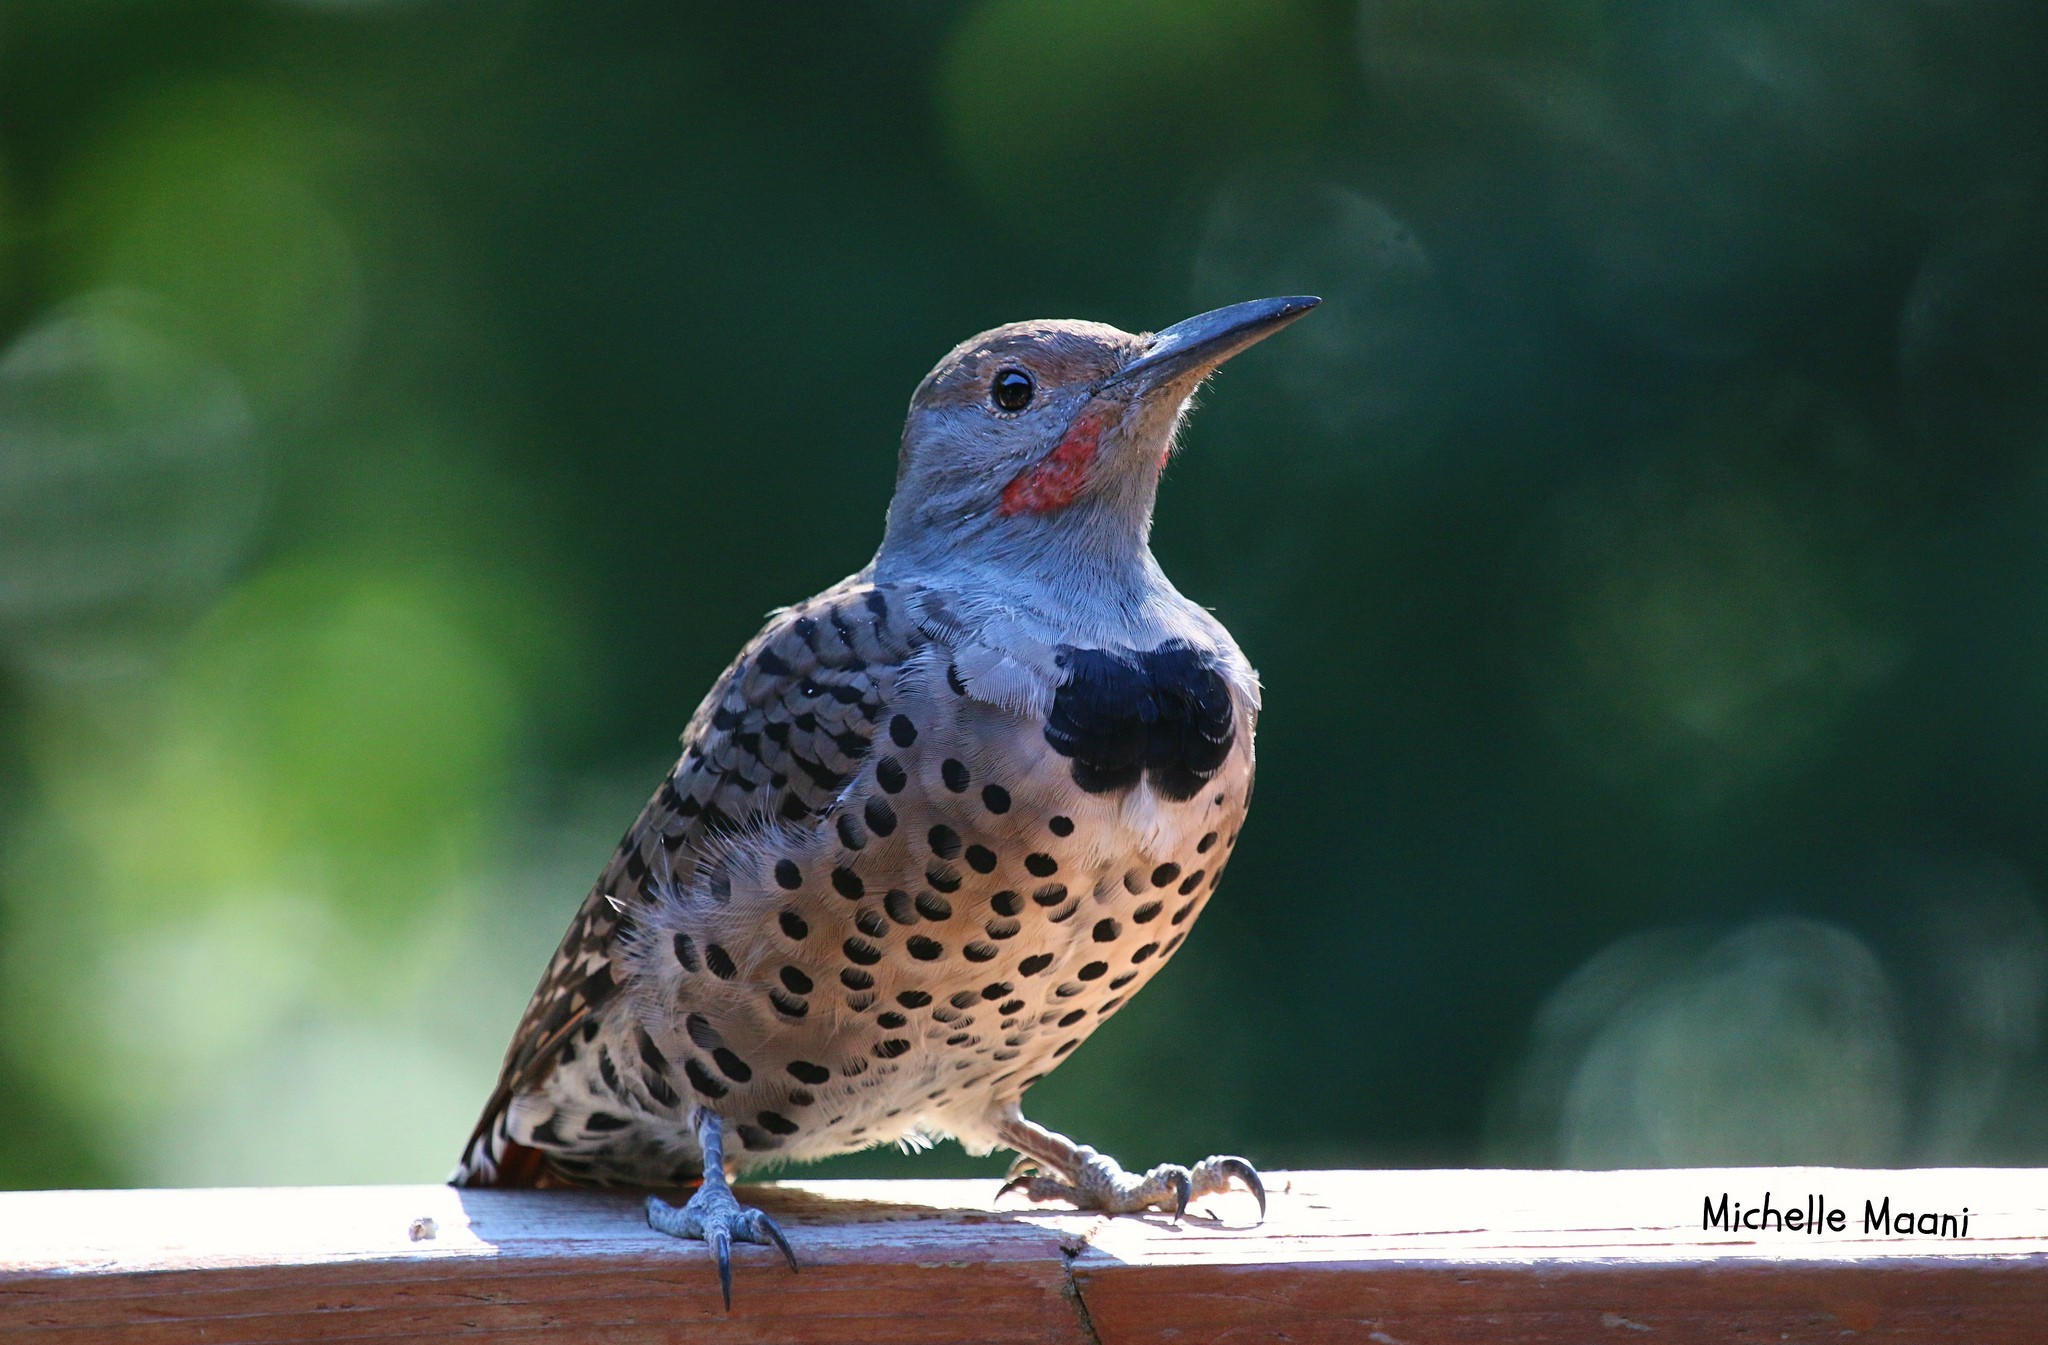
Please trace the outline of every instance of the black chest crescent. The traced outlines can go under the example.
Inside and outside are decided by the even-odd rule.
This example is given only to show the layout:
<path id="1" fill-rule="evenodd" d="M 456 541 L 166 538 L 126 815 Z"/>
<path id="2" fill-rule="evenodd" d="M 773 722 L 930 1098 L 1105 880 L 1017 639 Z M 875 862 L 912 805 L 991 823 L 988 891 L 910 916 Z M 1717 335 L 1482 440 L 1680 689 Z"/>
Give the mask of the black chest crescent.
<path id="1" fill-rule="evenodd" d="M 1052 749 L 1072 761 L 1072 778 L 1085 792 L 1104 793 L 1128 789 L 1145 779 L 1162 797 L 1179 802 L 1193 797 L 1221 767 L 1234 743 L 1236 728 L 1229 688 L 1213 656 L 1183 641 L 1170 641 L 1150 651 L 1059 648 L 1055 662 L 1066 672 L 1046 722 L 1045 736 Z"/>

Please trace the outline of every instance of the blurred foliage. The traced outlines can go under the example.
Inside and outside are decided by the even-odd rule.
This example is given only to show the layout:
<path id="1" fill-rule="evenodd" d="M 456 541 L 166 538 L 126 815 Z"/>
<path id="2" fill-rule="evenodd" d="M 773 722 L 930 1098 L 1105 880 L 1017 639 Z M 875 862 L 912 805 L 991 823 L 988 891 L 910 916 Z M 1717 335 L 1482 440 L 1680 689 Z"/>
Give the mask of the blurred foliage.
<path id="1" fill-rule="evenodd" d="M 1259 805 L 1221 901 L 1167 975 L 1033 1094 L 1036 1114 L 1138 1163 L 1237 1149 L 1266 1164 L 2047 1161 L 2048 820 L 2048 16 L 2023 0 L 1671 0 L 962 0 L 729 7 L 478 0 L 9 0 L 0 11 L 0 1134 L 0 1185 L 434 1179 L 450 1166 L 541 965 L 705 687 L 765 611 L 856 569 L 878 539 L 904 400 L 934 358 L 971 331 L 1024 316 L 1082 316 L 1140 329 L 1260 293 L 1321 292 L 1319 313 L 1221 375 L 1165 484 L 1156 546 L 1170 574 L 1227 620 L 1267 677 Z M 946 1151 L 835 1160 L 836 1172 L 999 1171 Z"/>

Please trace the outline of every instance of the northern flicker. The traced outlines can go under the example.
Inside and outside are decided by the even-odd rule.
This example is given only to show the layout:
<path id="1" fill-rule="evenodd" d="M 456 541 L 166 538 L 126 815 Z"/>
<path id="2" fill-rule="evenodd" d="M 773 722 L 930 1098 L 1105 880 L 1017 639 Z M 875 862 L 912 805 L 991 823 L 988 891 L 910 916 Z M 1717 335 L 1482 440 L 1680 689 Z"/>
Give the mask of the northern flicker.
<path id="1" fill-rule="evenodd" d="M 495 1088 L 452 1180 L 463 1185 L 702 1183 L 682 1208 L 648 1197 L 653 1227 L 710 1243 L 729 1304 L 731 1241 L 771 1243 L 797 1264 L 780 1229 L 733 1197 L 728 1179 L 749 1166 L 950 1135 L 972 1152 L 1017 1151 L 1008 1190 L 1106 1212 L 1173 1210 L 1239 1182 L 1265 1204 L 1253 1165 L 1231 1156 L 1129 1174 L 1109 1157 L 1025 1119 L 1020 1099 L 1168 961 L 1212 893 L 1237 840 L 1252 786 L 1258 678 L 1224 627 L 1170 584 L 1148 547 L 1157 482 L 1194 391 L 1221 362 L 1307 313 L 1314 297 L 1242 302 L 1139 336 L 1089 321 L 1037 321 L 996 328 L 956 346 L 918 386 L 909 408 L 883 543 L 869 566 L 805 602 L 774 613 L 699 706 L 683 734 L 683 754 L 621 843 L 570 926 L 516 1033 Z"/>

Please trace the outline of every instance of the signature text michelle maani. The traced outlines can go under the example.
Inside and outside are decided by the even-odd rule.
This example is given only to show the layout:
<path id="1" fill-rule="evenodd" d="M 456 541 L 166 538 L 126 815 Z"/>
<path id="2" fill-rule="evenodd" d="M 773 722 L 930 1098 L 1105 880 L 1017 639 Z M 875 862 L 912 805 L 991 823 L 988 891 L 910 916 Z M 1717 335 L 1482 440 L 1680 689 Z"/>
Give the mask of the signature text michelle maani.
<path id="1" fill-rule="evenodd" d="M 1702 1231 L 1788 1232 L 1815 1235 L 1846 1233 L 1851 1225 L 1850 1211 L 1819 1194 L 1807 1194 L 1800 1203 L 1777 1203 L 1767 1190 L 1761 1204 L 1745 1205 L 1723 1192 L 1703 1199 Z M 1964 1238 L 1969 1235 L 1970 1211 L 1967 1206 L 1952 1212 L 1926 1211 L 1894 1208 L 1890 1195 L 1878 1200 L 1864 1199 L 1858 1232 L 1865 1235 L 1912 1235 Z"/>

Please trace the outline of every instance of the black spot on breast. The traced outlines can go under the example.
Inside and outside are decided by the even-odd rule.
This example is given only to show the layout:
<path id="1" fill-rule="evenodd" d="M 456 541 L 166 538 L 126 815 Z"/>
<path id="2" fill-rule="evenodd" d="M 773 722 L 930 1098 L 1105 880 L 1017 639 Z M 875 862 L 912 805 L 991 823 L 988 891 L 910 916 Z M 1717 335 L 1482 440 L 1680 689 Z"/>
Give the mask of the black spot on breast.
<path id="1" fill-rule="evenodd" d="M 910 1048 L 910 1041 L 900 1038 L 888 1038 L 876 1044 L 871 1053 L 880 1059 L 891 1059 L 905 1054 Z"/>
<path id="2" fill-rule="evenodd" d="M 970 782 L 970 774 L 965 764 L 955 758 L 947 758 L 942 762 L 941 771 L 942 781 L 951 792 L 960 793 L 966 790 Z"/>
<path id="3" fill-rule="evenodd" d="M 756 1126 L 742 1123 L 734 1126 L 734 1132 L 746 1149 L 757 1151 L 771 1151 L 783 1147 L 783 1140 L 771 1136 Z"/>
<path id="4" fill-rule="evenodd" d="M 868 799 L 863 810 L 863 815 L 869 830 L 877 837 L 886 837 L 893 833 L 899 823 L 894 810 L 885 800 L 876 797 Z"/>
<path id="5" fill-rule="evenodd" d="M 977 844 L 967 847 L 964 856 L 970 868 L 981 874 L 992 873 L 998 862 L 997 856 L 988 848 Z"/>
<path id="6" fill-rule="evenodd" d="M 806 1001 L 791 995 L 778 988 L 770 989 L 768 997 L 775 1009 L 789 1017 L 801 1018 L 807 1015 L 808 1005 Z"/>
<path id="7" fill-rule="evenodd" d="M 591 1112 L 584 1120 L 585 1131 L 596 1132 L 610 1132 L 626 1128 L 631 1124 L 627 1119 L 600 1111 Z"/>
<path id="8" fill-rule="evenodd" d="M 944 954 L 944 947 L 938 942 L 923 936 L 911 936 L 906 943 L 907 951 L 915 958 L 926 961 L 936 960 Z"/>
<path id="9" fill-rule="evenodd" d="M 1140 906 L 1132 912 L 1131 917 L 1134 923 L 1141 924 L 1147 923 L 1158 916 L 1162 908 L 1162 903 L 1158 901 L 1151 901 Z"/>
<path id="10" fill-rule="evenodd" d="M 1130 959 L 1133 964 L 1140 964 L 1149 959 L 1158 948 L 1158 943 L 1147 943 L 1134 951 Z"/>
<path id="11" fill-rule="evenodd" d="M 1111 979 L 1108 983 L 1110 990 L 1120 990 L 1136 979 L 1141 974 L 1134 971 L 1121 974 Z"/>
<path id="12" fill-rule="evenodd" d="M 1025 866 L 1028 872 L 1034 877 L 1047 878 L 1058 872 L 1058 864 L 1049 854 L 1033 853 L 1026 857 Z"/>
<path id="13" fill-rule="evenodd" d="M 752 1076 L 751 1069 L 742 1058 L 728 1048 L 720 1047 L 713 1051 L 713 1058 L 723 1073 L 736 1082 L 743 1083 L 748 1082 Z"/>
<path id="14" fill-rule="evenodd" d="M 779 973 L 779 979 L 793 993 L 799 995 L 809 995 L 814 988 L 813 980 L 799 969 L 793 966 L 784 966 Z"/>
<path id="15" fill-rule="evenodd" d="M 999 785 L 991 784 L 985 786 L 982 791 L 982 797 L 985 808 L 992 813 L 999 814 L 1007 813 L 1011 806 L 1011 797 L 1007 790 Z"/>
<path id="16" fill-rule="evenodd" d="M 796 1133 L 799 1127 L 792 1121 L 776 1112 L 764 1110 L 757 1114 L 756 1120 L 763 1129 L 779 1135 L 788 1135 Z"/>
<path id="17" fill-rule="evenodd" d="M 1204 834 L 1197 845 L 1197 852 L 1205 854 L 1214 846 L 1218 838 L 1216 832 L 1212 831 Z"/>
<path id="18" fill-rule="evenodd" d="M 864 883 L 854 871 L 845 866 L 836 866 L 832 872 L 831 881 L 834 888 L 839 894 L 850 900 L 859 900 L 865 893 Z"/>
<path id="19" fill-rule="evenodd" d="M 1169 862 L 1158 865 L 1151 873 L 1151 884 L 1156 887 L 1163 887 L 1173 882 L 1179 875 L 1181 871 L 1179 864 Z"/>
<path id="20" fill-rule="evenodd" d="M 1062 1016 L 1056 1024 L 1060 1027 L 1069 1027 L 1083 1020 L 1087 1015 L 1087 1011 L 1083 1009 L 1076 1009 Z"/>
<path id="21" fill-rule="evenodd" d="M 1015 916 L 1023 909 L 1023 898 L 1016 892 L 1009 889 L 996 892 L 991 899 L 991 909 L 999 916 Z"/>
<path id="22" fill-rule="evenodd" d="M 1177 890 L 1183 896 L 1193 893 L 1206 875 L 1204 870 L 1198 869 L 1182 881 Z"/>
<path id="23" fill-rule="evenodd" d="M 693 1058 L 685 1061 L 685 1073 L 695 1092 L 702 1097 L 712 1099 L 724 1097 L 728 1091 L 727 1087 L 718 1081 Z"/>
<path id="24" fill-rule="evenodd" d="M 1022 928 L 1021 923 L 1013 919 L 991 919 L 984 924 L 985 931 L 991 939 L 1004 940 L 1014 937 Z"/>
<path id="25" fill-rule="evenodd" d="M 900 792 L 907 784 L 907 773 L 902 765 L 893 757 L 884 756 L 877 764 L 876 771 L 877 781 L 886 792 L 893 794 Z"/>
<path id="26" fill-rule="evenodd" d="M 1121 935 L 1121 927 L 1119 922 L 1112 918 L 1105 918 L 1097 921 L 1092 930 L 1092 937 L 1095 942 L 1112 942 Z"/>
<path id="27" fill-rule="evenodd" d="M 898 993 L 895 998 L 898 1003 L 906 1008 L 918 1008 L 927 1005 L 931 1002 L 930 994 L 921 990 L 906 990 Z"/>
<path id="28" fill-rule="evenodd" d="M 942 892 L 949 893 L 957 891 L 962 886 L 963 878 L 957 869 L 942 863 L 935 863 L 927 868 L 925 876 L 930 885 Z"/>
<path id="29" fill-rule="evenodd" d="M 975 940 L 964 947 L 963 954 L 970 962 L 984 962 L 991 961 L 999 955 L 999 950 L 991 944 Z"/>
<path id="30" fill-rule="evenodd" d="M 1068 893 L 1065 884 L 1051 883 L 1035 889 L 1031 898 L 1037 905 L 1050 907 L 1059 905 L 1067 899 Z"/>
<path id="31" fill-rule="evenodd" d="M 701 964 L 694 942 L 687 933 L 678 932 L 673 939 L 673 949 L 677 962 L 687 971 L 694 972 L 699 970 Z"/>
<path id="32" fill-rule="evenodd" d="M 1034 976 L 1046 970 L 1051 964 L 1053 960 L 1053 955 L 1041 953 L 1025 958 L 1019 964 L 1018 969 L 1021 975 Z"/>
<path id="33" fill-rule="evenodd" d="M 906 715 L 898 714 L 891 719 L 889 727 L 890 739 L 900 748 L 909 748 L 915 741 L 919 733 L 912 721 Z"/>
<path id="34" fill-rule="evenodd" d="M 800 867 L 791 859 L 783 858 L 775 865 L 775 877 L 779 885 L 788 890 L 796 890 L 802 886 L 802 877 Z"/>
<path id="35" fill-rule="evenodd" d="M 1066 674 L 1047 719 L 1045 738 L 1055 751 L 1072 760 L 1071 774 L 1082 790 L 1097 793 L 1129 789 L 1145 778 L 1162 795 L 1177 802 L 1192 798 L 1221 767 L 1235 741 L 1234 713 L 1228 687 L 1215 656 L 1176 639 L 1149 651 L 1061 648 L 1055 658 Z"/>
<path id="36" fill-rule="evenodd" d="M 685 1022 L 686 1032 L 694 1044 L 703 1049 L 710 1050 L 719 1046 L 722 1040 L 719 1034 L 704 1015 L 695 1013 L 686 1015 Z"/>
<path id="37" fill-rule="evenodd" d="M 892 889 L 884 896 L 883 905 L 890 919 L 901 925 L 911 925 L 917 923 L 918 916 L 909 893 L 901 889 Z"/>
<path id="38" fill-rule="evenodd" d="M 1107 964 L 1100 961 L 1086 963 L 1077 974 L 1078 979 L 1085 981 L 1097 979 L 1107 972 Z"/>
<path id="39" fill-rule="evenodd" d="M 850 990 L 860 991 L 872 988 L 874 981 L 871 974 L 850 966 L 840 971 L 840 979 L 843 985 Z"/>
<path id="40" fill-rule="evenodd" d="M 934 922 L 943 922 L 953 915 L 953 907 L 945 898 L 933 892 L 921 891 L 914 900 L 915 909 L 925 918 Z"/>
<path id="41" fill-rule="evenodd" d="M 832 1075 L 830 1069 L 824 1066 L 803 1060 L 793 1060 L 787 1066 L 787 1072 L 802 1083 L 813 1085 L 819 1085 L 828 1081 Z"/>
<path id="42" fill-rule="evenodd" d="M 1073 834 L 1076 825 L 1071 818 L 1063 815 L 1056 815 L 1048 821 L 1048 828 L 1055 836 L 1064 838 Z"/>
<path id="43" fill-rule="evenodd" d="M 893 1011 L 886 1011 L 876 1016 L 877 1026 L 890 1030 L 899 1029 L 905 1026 L 908 1020 L 903 1014 Z"/>
<path id="44" fill-rule="evenodd" d="M 865 846 L 868 838 L 859 818 L 850 812 L 839 814 L 834 825 L 841 842 L 847 849 L 857 851 Z"/>
<path id="45" fill-rule="evenodd" d="M 961 838 L 956 830 L 944 824 L 938 824 L 931 827 L 927 838 L 929 846 L 933 853 L 942 859 L 953 859 L 960 854 L 962 846 Z"/>
<path id="46" fill-rule="evenodd" d="M 793 940 L 801 940 L 807 937 L 809 931 L 807 923 L 794 910 L 784 910 L 779 917 L 780 927 L 786 936 Z"/>
<path id="47" fill-rule="evenodd" d="M 855 917 L 855 926 L 863 933 L 876 939 L 886 934 L 888 926 L 881 912 L 871 909 L 860 910 Z"/>
<path id="48" fill-rule="evenodd" d="M 707 968 L 720 979 L 731 979 L 735 974 L 737 969 L 733 957 L 720 945 L 712 943 L 706 945 L 704 955 Z"/>

